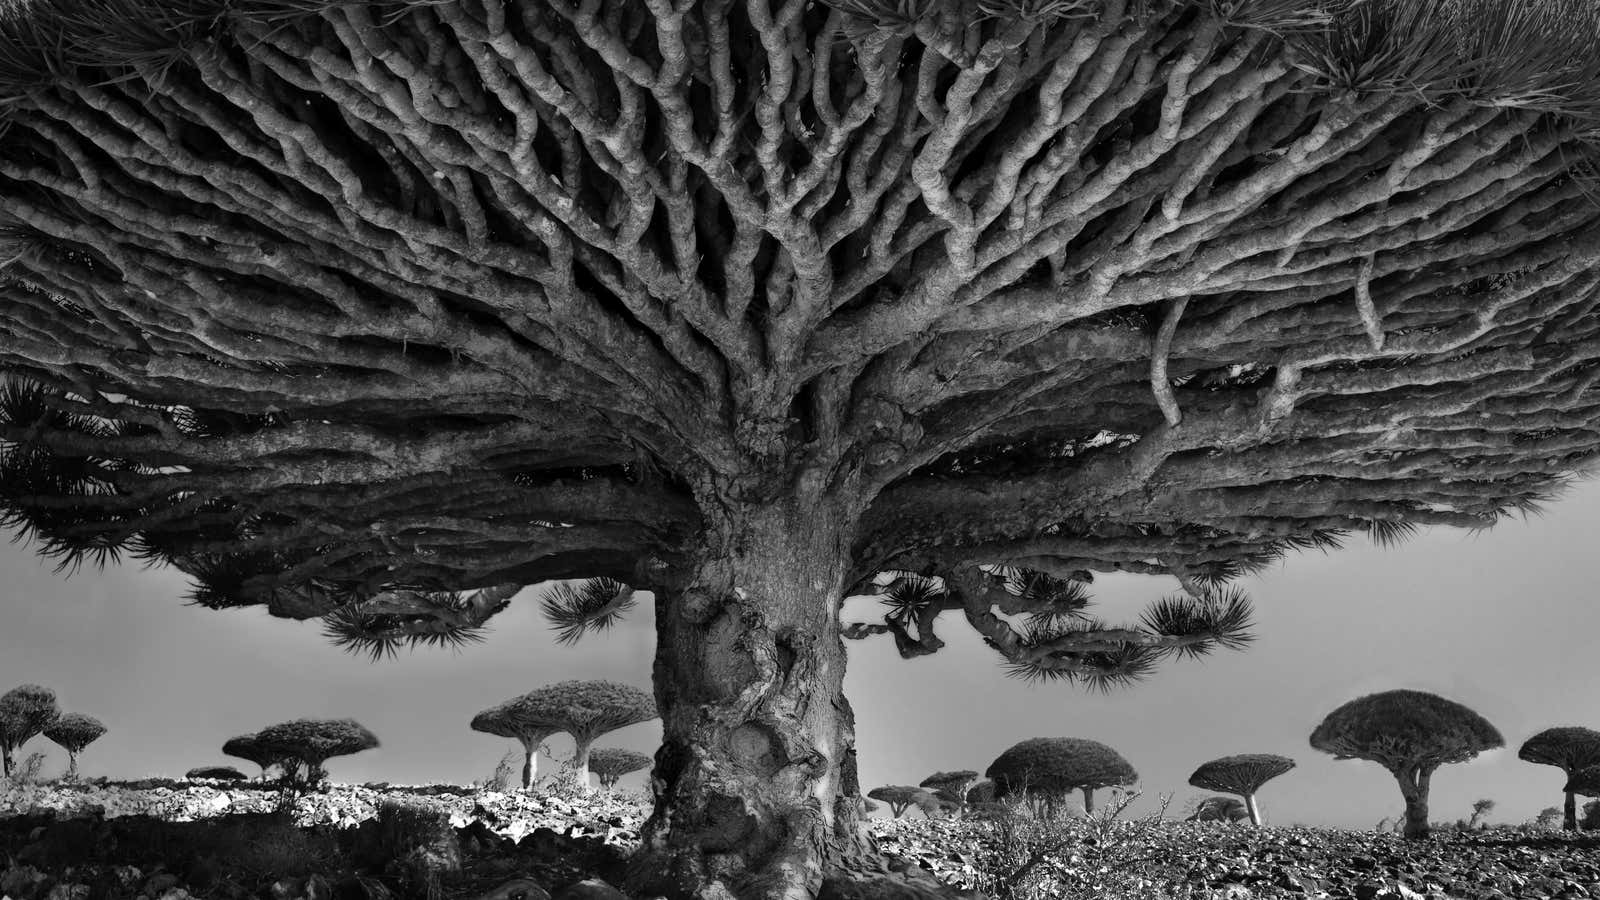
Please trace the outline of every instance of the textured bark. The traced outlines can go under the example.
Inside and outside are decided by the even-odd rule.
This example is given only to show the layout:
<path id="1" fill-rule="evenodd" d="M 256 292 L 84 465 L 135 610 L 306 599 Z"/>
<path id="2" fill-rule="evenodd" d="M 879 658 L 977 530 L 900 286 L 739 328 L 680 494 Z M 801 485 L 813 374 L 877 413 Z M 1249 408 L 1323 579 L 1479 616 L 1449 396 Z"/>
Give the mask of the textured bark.
<path id="1" fill-rule="evenodd" d="M 1430 831 L 1428 817 L 1428 799 L 1430 771 L 1422 767 L 1410 766 L 1394 773 L 1405 801 L 1405 811 L 1403 837 L 1410 839 L 1421 839 L 1427 837 Z"/>
<path id="2" fill-rule="evenodd" d="M 537 745 L 532 742 L 524 740 L 522 742 L 525 753 L 524 758 L 524 764 L 521 771 L 521 785 L 524 791 L 532 789 L 536 775 L 536 763 Z"/>
<path id="3" fill-rule="evenodd" d="M 1574 792 L 1568 791 L 1565 795 L 1563 809 L 1563 830 L 1573 831 L 1578 830 L 1577 809 L 1576 801 Z"/>
<path id="4" fill-rule="evenodd" d="M 1086 786 L 1081 788 L 1084 807 L 1086 814 L 1092 814 L 1094 809 L 1094 789 Z"/>
<path id="5" fill-rule="evenodd" d="M 866 849 L 858 829 L 860 802 L 850 765 L 854 726 L 841 694 L 846 658 L 838 630 L 838 608 L 846 562 L 848 523 L 839 507 L 803 498 L 729 507 L 713 555 L 705 560 L 680 598 L 657 597 L 658 639 L 654 681 L 664 735 L 651 778 L 656 807 L 646 824 L 630 881 L 642 895 L 664 894 L 672 900 L 799 900 L 816 896 L 831 856 Z"/>
<path id="6" fill-rule="evenodd" d="M 1252 825 L 1259 827 L 1263 825 L 1263 823 L 1256 797 L 1254 794 L 1245 794 L 1244 799 Z"/>

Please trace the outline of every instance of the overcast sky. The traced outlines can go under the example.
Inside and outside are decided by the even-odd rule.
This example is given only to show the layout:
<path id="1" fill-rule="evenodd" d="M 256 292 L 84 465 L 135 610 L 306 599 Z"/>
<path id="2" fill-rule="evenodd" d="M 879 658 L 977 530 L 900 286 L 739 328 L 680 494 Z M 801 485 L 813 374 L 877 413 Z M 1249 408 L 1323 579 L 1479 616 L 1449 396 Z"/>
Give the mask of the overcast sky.
<path id="1" fill-rule="evenodd" d="M 887 635 L 847 644 L 851 656 L 846 688 L 857 713 L 862 788 L 915 783 L 937 770 L 984 769 L 1008 746 L 1025 738 L 1065 736 L 1099 740 L 1119 750 L 1141 772 L 1144 795 L 1130 812 L 1149 812 L 1158 793 L 1173 793 L 1172 813 L 1200 792 L 1185 783 L 1196 765 L 1225 754 L 1272 753 L 1294 757 L 1299 767 L 1265 786 L 1259 797 L 1268 823 L 1367 828 L 1404 808 L 1394 779 L 1374 763 L 1335 760 L 1308 747 L 1307 736 L 1325 714 L 1358 694 L 1401 688 L 1431 691 L 1474 708 L 1502 731 L 1508 747 L 1434 774 L 1431 819 L 1465 818 L 1478 797 L 1498 802 L 1488 820 L 1522 822 L 1561 800 L 1562 773 L 1516 760 L 1516 749 L 1532 732 L 1561 723 L 1600 727 L 1600 701 L 1591 672 L 1600 616 L 1590 584 L 1600 526 L 1600 482 L 1581 483 L 1542 518 L 1511 520 L 1482 535 L 1437 528 L 1397 549 L 1380 550 L 1358 535 L 1336 555 L 1299 554 L 1265 576 L 1241 583 L 1256 600 L 1258 640 L 1248 650 L 1170 664 L 1140 686 L 1103 696 L 1060 684 L 1030 685 L 1006 677 L 997 657 L 955 614 L 945 613 L 939 632 L 948 645 L 936 656 L 901 661 Z M 329 762 L 332 778 L 343 782 L 466 783 L 486 776 L 514 742 L 471 731 L 466 723 L 482 708 L 551 682 L 569 678 L 606 678 L 648 687 L 654 638 L 651 603 L 641 603 L 621 629 L 559 646 L 538 613 L 537 592 L 527 589 L 496 619 L 485 643 L 459 653 L 423 649 L 377 665 L 328 645 L 316 623 L 272 619 L 257 609 L 212 612 L 182 605 L 185 583 L 175 572 L 128 565 L 63 578 L 20 546 L 0 545 L 0 691 L 28 681 L 55 689 L 63 709 L 95 715 L 111 730 L 80 756 L 83 773 L 124 778 L 180 774 L 195 765 L 246 764 L 219 753 L 226 738 L 294 717 L 356 717 L 382 739 L 382 748 Z M 1135 621 L 1144 603 L 1175 591 L 1173 580 L 1121 575 L 1098 580 L 1096 614 L 1112 621 Z M 660 737 L 658 721 L 611 733 L 596 744 L 652 752 Z M 65 752 L 39 737 L 21 752 L 49 751 L 47 772 L 65 769 Z M 845 608 L 846 620 L 864 619 L 876 602 L 856 597 Z M 570 753 L 570 738 L 550 739 L 558 757 Z M 635 773 L 622 786 L 641 787 L 644 774 Z"/>

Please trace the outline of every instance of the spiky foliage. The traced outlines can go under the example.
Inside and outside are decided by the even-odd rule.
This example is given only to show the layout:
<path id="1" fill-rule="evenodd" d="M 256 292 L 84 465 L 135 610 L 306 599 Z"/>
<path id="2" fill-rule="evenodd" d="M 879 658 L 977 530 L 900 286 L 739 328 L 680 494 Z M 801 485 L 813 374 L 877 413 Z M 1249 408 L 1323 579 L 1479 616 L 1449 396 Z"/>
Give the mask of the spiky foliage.
<path id="1" fill-rule="evenodd" d="M 1204 822 L 1219 821 L 1236 822 L 1250 818 L 1250 813 L 1245 803 L 1237 797 L 1217 796 L 1210 796 L 1199 801 L 1193 813 L 1184 820 Z"/>
<path id="2" fill-rule="evenodd" d="M 559 722 L 539 718 L 524 695 L 503 702 L 476 714 L 469 724 L 472 730 L 518 740 L 525 752 L 520 786 L 524 790 L 532 790 L 537 772 L 537 753 L 543 741 L 550 736 L 563 730 Z"/>
<path id="3" fill-rule="evenodd" d="M 1261 826 L 1262 822 L 1255 796 L 1260 787 L 1269 780 L 1287 772 L 1296 765 L 1291 758 L 1270 754 L 1243 754 L 1220 758 L 1203 764 L 1192 773 L 1188 780 L 1189 785 L 1204 789 L 1236 794 L 1243 798 L 1247 808 L 1247 813 L 1253 825 Z"/>
<path id="4" fill-rule="evenodd" d="M 1578 726 L 1558 726 L 1543 730 L 1527 738 L 1518 750 L 1518 758 L 1527 762 L 1559 767 L 1569 778 L 1575 771 L 1600 764 L 1600 731 Z M 1564 830 L 1576 830 L 1578 826 L 1575 795 L 1570 791 L 1564 791 L 1563 826 Z"/>
<path id="5" fill-rule="evenodd" d="M 108 728 L 98 719 L 81 713 L 67 713 L 61 715 L 43 730 L 43 735 L 66 750 L 69 755 L 69 766 L 65 776 L 69 781 L 77 777 L 77 757 L 82 750 L 105 734 Z"/>
<path id="6" fill-rule="evenodd" d="M 542 613 L 558 633 L 558 641 L 563 644 L 574 644 L 588 631 L 603 632 L 617 624 L 624 614 L 636 606 L 633 589 L 619 581 L 608 578 L 597 578 L 574 582 L 565 582 L 548 587 L 541 602 Z"/>
<path id="7" fill-rule="evenodd" d="M 58 718 L 60 713 L 54 692 L 39 685 L 23 684 L 0 695 L 0 760 L 3 764 L 3 774 L 9 778 L 14 770 L 13 753 L 26 741 L 40 734 Z"/>
<path id="8" fill-rule="evenodd" d="M 647 768 L 653 764 L 653 758 L 648 754 L 622 748 L 601 748 L 591 751 L 589 762 L 590 769 L 598 778 L 602 786 L 608 789 L 613 788 L 621 777 L 632 772 Z"/>
<path id="9" fill-rule="evenodd" d="M 316 786 L 326 778 L 325 763 L 330 758 L 353 754 L 380 746 L 378 738 L 354 720 L 346 719 L 300 719 L 269 726 L 253 735 L 260 750 L 278 760 L 296 760 L 305 767 L 300 782 L 306 786 Z"/>
<path id="10" fill-rule="evenodd" d="M 353 653 L 369 655 L 374 662 L 395 657 L 400 647 L 436 646 L 456 649 L 483 641 L 487 619 L 506 608 L 520 586 L 504 585 L 467 594 L 439 591 L 390 591 L 369 599 L 346 603 L 323 616 L 324 633 L 335 644 Z"/>
<path id="11" fill-rule="evenodd" d="M 927 816 L 926 805 L 932 803 L 936 809 L 937 801 L 928 790 L 918 787 L 898 785 L 875 787 L 865 795 L 870 799 L 881 801 L 889 805 L 893 817 L 898 819 L 913 805 L 923 809 Z"/>
<path id="12" fill-rule="evenodd" d="M 619 729 L 658 718 L 656 703 L 652 694 L 631 686 L 606 680 L 567 680 L 536 689 L 515 700 L 515 715 L 525 721 L 545 723 L 571 735 L 575 745 L 572 763 L 575 783 L 579 788 L 588 789 L 590 748 L 597 737 Z"/>
<path id="13" fill-rule="evenodd" d="M 995 801 L 995 781 L 986 779 L 979 782 L 967 791 L 964 799 L 967 804 L 989 803 Z"/>
<path id="14" fill-rule="evenodd" d="M 1093 792 L 1097 789 L 1130 785 L 1138 781 L 1138 774 L 1129 762 L 1111 747 L 1096 741 L 1068 737 L 1046 738 L 1026 739 L 1007 749 L 986 769 L 985 776 L 994 782 L 993 800 L 1000 800 L 1013 795 L 1042 798 L 1052 804 L 1059 804 L 1074 789 L 1082 792 L 1085 810 L 1093 812 Z"/>
<path id="15" fill-rule="evenodd" d="M 186 779 L 194 780 L 198 779 L 231 782 L 238 782 L 248 780 L 247 776 L 232 766 L 204 766 L 190 769 L 184 774 Z"/>
<path id="16" fill-rule="evenodd" d="M 1310 745 L 1341 760 L 1360 759 L 1379 763 L 1395 776 L 1407 804 L 1404 834 L 1410 839 L 1428 836 L 1427 801 L 1431 775 L 1440 765 L 1463 762 L 1483 751 L 1505 745 L 1502 735 L 1485 718 L 1463 705 L 1431 693 L 1411 690 L 1396 690 L 1361 696 L 1330 712 L 1310 735 Z"/>

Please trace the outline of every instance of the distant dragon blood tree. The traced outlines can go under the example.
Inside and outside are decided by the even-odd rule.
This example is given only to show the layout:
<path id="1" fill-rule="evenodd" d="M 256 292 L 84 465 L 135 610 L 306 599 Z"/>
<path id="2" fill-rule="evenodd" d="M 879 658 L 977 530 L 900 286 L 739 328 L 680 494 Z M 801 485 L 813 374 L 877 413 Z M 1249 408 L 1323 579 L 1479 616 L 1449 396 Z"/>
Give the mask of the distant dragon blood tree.
<path id="1" fill-rule="evenodd" d="M 1594 136 L 1600 115 L 1599 11 L 1575 0 L 384 0 L 27 0 L 0 12 L 0 362 L 12 375 L 0 404 L 3 519 L 67 565 L 128 554 L 188 572 L 196 604 L 316 619 L 354 650 L 471 640 L 519 587 L 553 579 L 612 579 L 576 621 L 609 622 L 638 589 L 654 592 L 658 633 L 654 684 L 665 730 L 632 891 L 676 897 L 806 897 L 863 859 L 850 706 L 843 700 L 839 601 L 888 572 L 886 621 L 849 629 L 849 638 L 887 630 L 906 657 L 939 649 L 938 614 L 962 616 L 1019 674 L 1109 685 L 1148 673 L 1160 659 L 1240 644 L 1250 607 L 1227 583 L 1300 547 L 1334 547 L 1352 530 L 1389 543 L 1428 523 L 1482 528 L 1549 497 L 1596 452 L 1600 366 Z M 1083 589 L 1100 570 L 1169 575 L 1183 588 L 1129 628 L 1088 619 Z"/>
<path id="2" fill-rule="evenodd" d="M 37 685 L 23 684 L 0 695 L 0 773 L 9 778 L 15 769 L 14 754 L 19 747 L 30 739 L 40 734 L 61 716 L 54 691 Z"/>
<path id="3" fill-rule="evenodd" d="M 1255 795 L 1263 784 L 1293 768 L 1296 764 L 1292 759 L 1274 754 L 1242 754 L 1216 759 L 1203 764 L 1192 773 L 1187 782 L 1192 786 L 1238 795 L 1243 798 L 1251 823 L 1259 828 L 1263 823 Z"/>
<path id="4" fill-rule="evenodd" d="M 1580 726 L 1558 726 L 1543 730 L 1529 737 L 1518 750 L 1518 758 L 1524 761 L 1559 767 L 1569 778 L 1579 770 L 1600 765 L 1600 732 Z M 1575 793 L 1566 789 L 1563 807 L 1563 829 L 1576 830 L 1578 826 Z"/>
<path id="5" fill-rule="evenodd" d="M 108 728 L 97 718 L 79 713 L 67 713 L 62 715 L 43 730 L 41 734 L 67 751 L 69 755 L 69 766 L 64 776 L 68 781 L 77 777 L 77 757 L 82 750 L 105 734 Z"/>

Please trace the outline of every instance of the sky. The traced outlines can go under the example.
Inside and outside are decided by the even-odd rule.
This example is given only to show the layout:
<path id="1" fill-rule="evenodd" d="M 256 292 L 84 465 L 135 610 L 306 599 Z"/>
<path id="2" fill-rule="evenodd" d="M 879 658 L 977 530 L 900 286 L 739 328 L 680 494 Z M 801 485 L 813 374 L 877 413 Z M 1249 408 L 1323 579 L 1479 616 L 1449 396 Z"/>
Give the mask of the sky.
<path id="1" fill-rule="evenodd" d="M 1523 822 L 1561 801 L 1561 771 L 1516 760 L 1520 742 L 1541 729 L 1566 723 L 1600 728 L 1600 702 L 1592 660 L 1600 618 L 1591 583 L 1600 529 L 1600 481 L 1582 482 L 1541 517 L 1508 520 L 1484 533 L 1435 527 L 1398 548 L 1380 549 L 1356 534 L 1342 552 L 1296 554 L 1268 573 L 1238 582 L 1254 598 L 1257 640 L 1246 650 L 1169 663 L 1144 683 L 1103 696 L 1063 684 L 1030 684 L 1007 677 L 999 659 L 955 612 L 943 614 L 938 632 L 948 645 L 934 656 L 902 661 L 888 635 L 846 642 L 850 662 L 845 686 L 857 715 L 857 744 L 862 787 L 916 783 L 938 770 L 985 769 L 1008 746 L 1031 737 L 1081 737 L 1111 745 L 1135 766 L 1143 793 L 1127 814 L 1151 814 L 1160 795 L 1170 794 L 1169 818 L 1202 793 L 1185 782 L 1197 765 L 1231 753 L 1273 753 L 1296 759 L 1297 768 L 1267 784 L 1258 795 L 1267 823 L 1366 829 L 1404 809 L 1396 782 L 1374 762 L 1340 761 L 1309 747 L 1308 736 L 1326 714 L 1357 695 L 1402 688 L 1433 692 L 1473 708 L 1502 731 L 1508 746 L 1434 773 L 1430 818 L 1449 822 L 1469 815 L 1474 799 L 1493 799 L 1489 822 Z M 209 611 L 183 605 L 184 581 L 178 573 L 126 564 L 65 577 L 21 545 L 0 545 L 0 691 L 29 682 L 53 688 L 63 709 L 101 718 L 110 731 L 79 757 L 82 773 L 120 778 L 179 776 L 192 766 L 232 764 L 253 775 L 252 765 L 220 754 L 225 739 L 295 717 L 355 717 L 380 737 L 381 748 L 329 762 L 335 782 L 467 783 L 486 777 L 515 742 L 469 730 L 475 712 L 546 684 L 569 678 L 616 680 L 648 689 L 654 644 L 653 603 L 641 602 L 618 629 L 561 646 L 538 613 L 538 589 L 526 589 L 493 621 L 485 642 L 458 653 L 425 647 L 377 665 L 331 646 L 316 623 L 273 619 L 259 609 Z M 1144 604 L 1177 591 L 1173 579 L 1123 575 L 1098 578 L 1093 613 L 1112 622 L 1136 621 Z M 653 752 L 661 735 L 658 720 L 608 734 L 595 744 Z M 65 753 L 41 736 L 22 748 L 47 752 L 46 775 L 65 769 Z M 845 621 L 870 620 L 876 600 L 852 597 L 844 609 Z M 558 759 L 571 754 L 571 739 L 559 734 L 548 742 Z M 643 787 L 643 772 L 624 777 L 624 788 Z"/>

